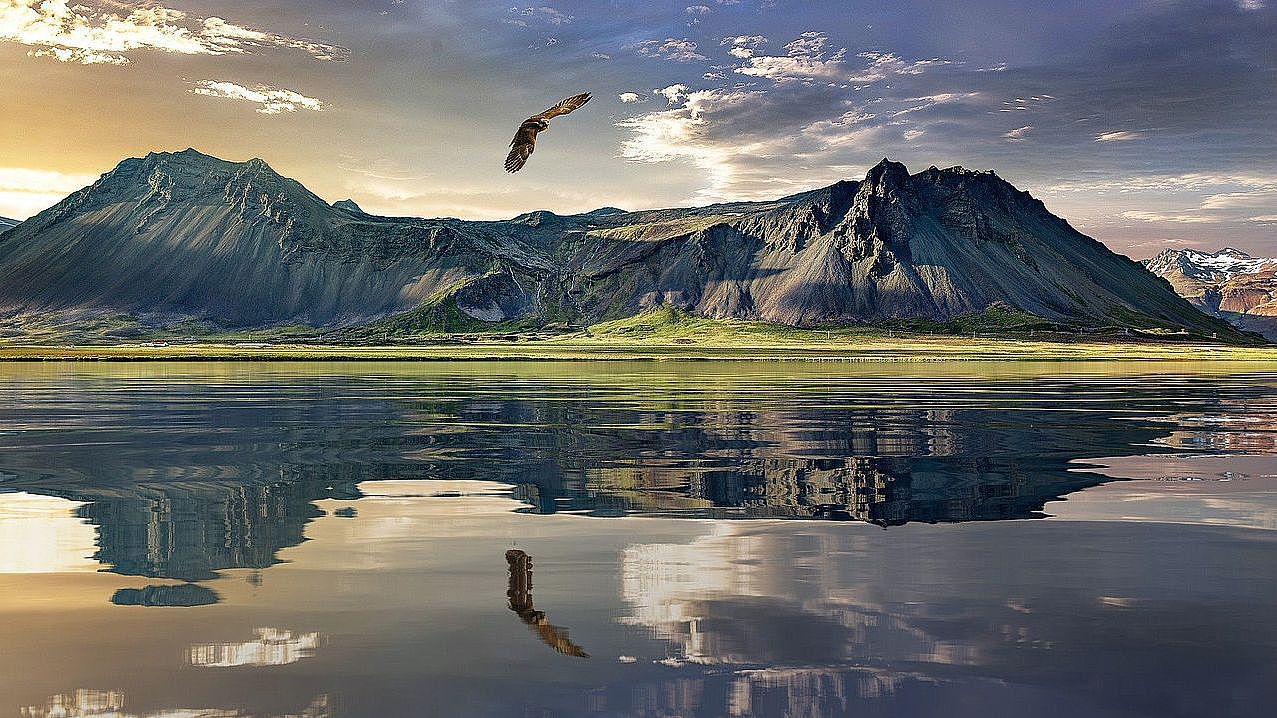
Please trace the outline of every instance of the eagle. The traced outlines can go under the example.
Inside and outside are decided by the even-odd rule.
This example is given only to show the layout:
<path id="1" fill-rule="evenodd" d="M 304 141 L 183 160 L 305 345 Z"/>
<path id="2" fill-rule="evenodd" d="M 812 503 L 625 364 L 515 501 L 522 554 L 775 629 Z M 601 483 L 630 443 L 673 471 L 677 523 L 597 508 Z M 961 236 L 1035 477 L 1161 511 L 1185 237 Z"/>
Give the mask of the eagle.
<path id="1" fill-rule="evenodd" d="M 585 92 L 565 99 L 548 109 L 523 121 L 519 127 L 511 143 L 511 148 L 504 165 L 506 171 L 511 173 L 519 171 L 533 152 L 538 133 L 547 129 L 549 125 L 548 120 L 558 116 L 567 114 L 581 107 L 591 99 L 591 93 Z"/>

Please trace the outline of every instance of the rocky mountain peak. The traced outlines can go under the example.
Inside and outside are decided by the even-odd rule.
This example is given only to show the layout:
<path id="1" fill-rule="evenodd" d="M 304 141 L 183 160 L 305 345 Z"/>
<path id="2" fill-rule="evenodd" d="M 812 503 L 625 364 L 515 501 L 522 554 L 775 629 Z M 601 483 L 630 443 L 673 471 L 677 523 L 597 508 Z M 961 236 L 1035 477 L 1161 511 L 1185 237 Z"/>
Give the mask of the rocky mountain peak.
<path id="1" fill-rule="evenodd" d="M 870 169 L 866 175 L 863 184 L 874 188 L 875 193 L 882 194 L 898 191 L 906 185 L 910 178 L 909 171 L 904 164 L 884 158 Z"/>
<path id="2" fill-rule="evenodd" d="M 362 214 L 366 214 L 362 209 L 353 199 L 347 198 L 336 202 L 331 205 L 335 208 Z"/>

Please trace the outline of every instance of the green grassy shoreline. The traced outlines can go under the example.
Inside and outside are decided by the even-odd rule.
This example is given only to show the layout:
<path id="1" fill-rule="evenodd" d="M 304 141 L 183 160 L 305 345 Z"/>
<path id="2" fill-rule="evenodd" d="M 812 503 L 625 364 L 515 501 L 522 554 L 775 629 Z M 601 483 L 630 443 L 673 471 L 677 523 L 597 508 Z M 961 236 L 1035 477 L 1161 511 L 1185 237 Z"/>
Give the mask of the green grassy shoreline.
<path id="1" fill-rule="evenodd" d="M 1177 343 L 1062 342 L 960 337 L 867 337 L 849 341 L 749 343 L 745 342 L 674 342 L 666 340 L 636 342 L 575 338 L 508 342 L 482 341 L 428 345 L 349 346 L 308 344 L 245 345 L 226 343 L 193 343 L 162 346 L 135 344 L 64 346 L 18 345 L 0 346 L 0 361 L 494 361 L 631 361 L 652 360 L 859 361 L 1109 361 L 1172 360 L 1195 361 L 1277 361 L 1277 348 Z"/>
<path id="2" fill-rule="evenodd" d="M 1116 360 L 1277 361 L 1277 345 L 1222 343 L 1156 330 L 1107 329 L 1090 335 L 1047 324 L 1025 313 L 997 308 L 942 324 L 913 321 L 890 327 L 868 325 L 793 327 L 755 321 L 703 318 L 665 307 L 576 330 L 531 329 L 519 326 L 489 327 L 481 331 L 403 333 L 338 330 L 328 335 L 278 329 L 235 334 L 153 336 L 105 343 L 99 339 L 80 343 L 70 337 L 29 339 L 24 343 L 0 343 L 0 361 L 554 361 L 599 360 L 624 361 L 661 360 L 854 361 L 1112 361 Z"/>

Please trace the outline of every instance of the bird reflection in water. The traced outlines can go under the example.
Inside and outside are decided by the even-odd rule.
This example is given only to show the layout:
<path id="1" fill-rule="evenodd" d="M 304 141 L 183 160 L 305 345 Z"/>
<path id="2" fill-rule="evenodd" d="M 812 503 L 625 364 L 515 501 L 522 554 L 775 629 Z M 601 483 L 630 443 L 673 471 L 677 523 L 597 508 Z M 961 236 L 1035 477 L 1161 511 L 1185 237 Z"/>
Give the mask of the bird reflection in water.
<path id="1" fill-rule="evenodd" d="M 530 556 L 522 550 L 513 549 L 506 552 L 505 556 L 509 567 L 509 588 L 507 594 L 509 601 L 509 608 L 526 624 L 531 627 L 543 642 L 561 654 L 585 658 L 589 657 L 583 648 L 570 640 L 567 629 L 550 624 L 544 612 L 535 609 L 532 596 L 532 561 Z"/>

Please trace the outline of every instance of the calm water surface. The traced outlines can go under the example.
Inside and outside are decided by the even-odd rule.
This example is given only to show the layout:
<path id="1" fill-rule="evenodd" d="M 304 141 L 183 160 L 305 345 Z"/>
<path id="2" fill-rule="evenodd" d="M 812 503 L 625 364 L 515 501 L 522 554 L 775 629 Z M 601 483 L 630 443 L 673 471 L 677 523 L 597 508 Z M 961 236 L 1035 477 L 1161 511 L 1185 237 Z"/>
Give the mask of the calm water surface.
<path id="1" fill-rule="evenodd" d="M 0 366 L 0 715 L 182 718 L 388 716 L 1272 716 L 1277 701 L 1277 366 L 1096 364 L 189 364 L 17 364 Z"/>

